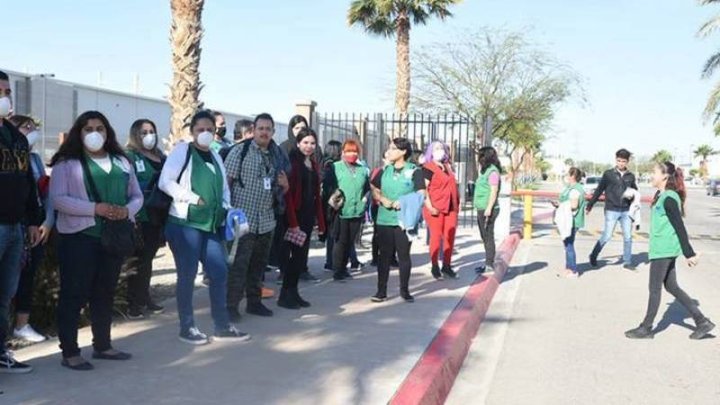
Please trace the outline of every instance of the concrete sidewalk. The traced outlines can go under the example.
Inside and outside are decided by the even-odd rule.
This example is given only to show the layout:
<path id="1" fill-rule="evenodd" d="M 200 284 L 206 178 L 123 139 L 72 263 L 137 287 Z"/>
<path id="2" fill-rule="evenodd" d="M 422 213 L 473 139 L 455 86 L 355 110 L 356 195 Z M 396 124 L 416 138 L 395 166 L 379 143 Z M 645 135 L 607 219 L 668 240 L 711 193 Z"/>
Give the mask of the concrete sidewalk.
<path id="1" fill-rule="evenodd" d="M 375 268 L 367 267 L 364 274 L 347 283 L 332 283 L 320 269 L 324 263 L 324 248 L 312 250 L 310 266 L 317 276 L 322 273 L 326 280 L 319 284 L 302 284 L 303 296 L 314 305 L 309 310 L 293 311 L 278 308 L 273 301 L 265 301 L 275 312 L 275 317 L 268 319 L 244 316 L 239 328 L 254 335 L 249 343 L 216 342 L 206 346 L 196 347 L 177 341 L 178 323 L 173 300 L 168 300 L 166 313 L 143 321 L 121 322 L 113 327 L 114 347 L 133 353 L 134 359 L 127 362 L 92 361 L 97 368 L 90 372 L 74 372 L 61 367 L 56 339 L 18 351 L 16 357 L 33 365 L 36 371 L 29 375 L 0 375 L 1 403 L 61 404 L 115 404 L 138 403 L 167 404 L 218 404 L 237 403 L 278 404 L 380 404 L 388 401 L 433 338 L 439 327 L 475 278 L 473 269 L 482 255 L 476 229 L 461 229 L 456 246 L 460 253 L 453 260 L 461 278 L 456 280 L 436 281 L 430 277 L 427 249 L 423 241 L 415 242 L 413 248 L 413 273 L 411 290 L 417 299 L 414 304 L 404 303 L 398 296 L 397 270 L 392 272 L 389 290 L 392 300 L 382 304 L 372 304 L 368 298 L 375 292 Z M 201 330 L 211 331 L 207 290 L 201 287 L 195 295 L 196 321 Z M 89 359 L 91 355 L 89 329 L 80 331 L 85 356 Z M 365 251 L 361 259 L 370 260 Z"/>
<path id="2" fill-rule="evenodd" d="M 638 325 L 644 316 L 647 301 L 648 265 L 642 263 L 637 272 L 625 271 L 618 262 L 623 245 L 617 240 L 608 244 L 601 259 L 607 266 L 591 272 L 586 264 L 581 267 L 588 272 L 578 279 L 558 278 L 555 272 L 564 268 L 564 254 L 561 242 L 554 234 L 540 227 L 539 238 L 522 244 L 477 336 L 448 400 L 447 404 L 550 404 L 554 405 L 567 404 L 720 404 L 720 339 L 688 340 L 694 324 L 681 306 L 665 291 L 656 323 L 658 332 L 654 340 L 634 341 L 624 337 L 623 332 Z M 700 267 L 691 270 L 679 260 L 678 275 L 680 285 L 701 304 L 701 310 L 712 319 L 720 321 L 720 273 L 714 271 L 720 258 L 717 242 L 699 241 L 693 243 L 696 250 L 703 253 Z M 585 264 L 596 238 L 582 236 L 577 243 L 578 261 Z M 635 252 L 647 252 L 647 242 L 635 242 Z M 647 255 L 639 254 L 636 258 L 644 262 Z"/>

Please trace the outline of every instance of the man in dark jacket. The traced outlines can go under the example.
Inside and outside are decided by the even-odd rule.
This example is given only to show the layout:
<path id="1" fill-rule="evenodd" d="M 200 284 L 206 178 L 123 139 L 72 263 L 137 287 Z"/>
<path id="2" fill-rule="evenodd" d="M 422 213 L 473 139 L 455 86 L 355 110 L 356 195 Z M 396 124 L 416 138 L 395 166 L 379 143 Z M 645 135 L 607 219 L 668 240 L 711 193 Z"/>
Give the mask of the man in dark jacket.
<path id="1" fill-rule="evenodd" d="M 632 220 L 629 215 L 629 211 L 632 200 L 626 193 L 628 189 L 638 189 L 635 176 L 629 169 L 628 165 L 632 154 L 627 149 L 621 149 L 616 152 L 616 167 L 605 172 L 592 198 L 587 205 L 586 209 L 588 214 L 603 193 L 605 193 L 605 221 L 603 234 L 596 244 L 589 258 L 592 267 L 598 267 L 598 256 L 607 242 L 612 238 L 616 224 L 620 221 L 623 232 L 623 260 L 625 269 L 634 270 L 635 266 L 632 261 Z"/>
<path id="2" fill-rule="evenodd" d="M 9 311 L 11 301 L 17 289 L 21 268 L 21 259 L 26 232 L 32 247 L 36 246 L 40 243 L 39 226 L 43 220 L 35 182 L 30 163 L 30 149 L 26 138 L 6 119 L 12 112 L 11 90 L 8 75 L 0 70 L 0 188 L 3 192 L 0 202 L 0 373 L 26 373 L 32 370 L 31 366 L 15 361 L 6 348 L 6 341 L 9 330 Z"/>

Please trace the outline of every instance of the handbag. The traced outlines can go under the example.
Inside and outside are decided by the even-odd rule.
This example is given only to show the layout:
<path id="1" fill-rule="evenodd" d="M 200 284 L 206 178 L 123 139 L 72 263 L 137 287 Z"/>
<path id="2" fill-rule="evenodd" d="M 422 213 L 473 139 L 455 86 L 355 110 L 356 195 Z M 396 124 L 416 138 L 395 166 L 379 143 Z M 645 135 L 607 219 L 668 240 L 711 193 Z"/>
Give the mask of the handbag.
<path id="1" fill-rule="evenodd" d="M 105 251 L 116 256 L 125 257 L 131 256 L 138 250 L 142 249 L 142 240 L 138 237 L 136 228 L 134 223 L 128 218 L 120 220 L 110 220 L 102 217 L 101 245 Z M 94 202 L 98 203 L 102 202 L 91 174 L 85 157 L 83 155 L 81 162 L 90 190 Z"/>
<path id="2" fill-rule="evenodd" d="M 302 247 L 305 243 L 308 235 L 301 230 L 295 231 L 288 229 L 284 236 L 284 240 L 289 242 L 297 246 Z"/>
<path id="3" fill-rule="evenodd" d="M 148 212 L 151 222 L 155 225 L 164 225 L 169 215 L 169 211 L 173 198 L 159 188 L 159 178 L 161 173 L 157 172 L 153 177 L 150 182 L 153 186 L 148 197 L 145 202 L 145 207 Z M 178 182 L 186 169 L 190 161 L 192 149 L 192 145 L 188 145 L 188 149 L 186 155 L 184 163 L 176 180 Z"/>

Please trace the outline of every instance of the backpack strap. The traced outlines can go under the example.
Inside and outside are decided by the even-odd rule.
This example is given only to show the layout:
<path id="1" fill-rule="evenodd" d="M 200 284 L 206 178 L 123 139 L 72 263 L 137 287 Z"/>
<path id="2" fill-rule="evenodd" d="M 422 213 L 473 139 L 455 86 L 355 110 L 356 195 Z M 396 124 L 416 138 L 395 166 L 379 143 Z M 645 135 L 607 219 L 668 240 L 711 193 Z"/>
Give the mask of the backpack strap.
<path id="1" fill-rule="evenodd" d="M 245 187 L 243 182 L 242 179 L 242 166 L 246 156 L 249 150 L 250 144 L 252 140 L 245 140 L 242 145 L 242 149 L 240 153 L 240 161 L 239 163 L 240 169 L 238 173 L 238 177 L 236 181 L 238 182 L 241 188 Z"/>

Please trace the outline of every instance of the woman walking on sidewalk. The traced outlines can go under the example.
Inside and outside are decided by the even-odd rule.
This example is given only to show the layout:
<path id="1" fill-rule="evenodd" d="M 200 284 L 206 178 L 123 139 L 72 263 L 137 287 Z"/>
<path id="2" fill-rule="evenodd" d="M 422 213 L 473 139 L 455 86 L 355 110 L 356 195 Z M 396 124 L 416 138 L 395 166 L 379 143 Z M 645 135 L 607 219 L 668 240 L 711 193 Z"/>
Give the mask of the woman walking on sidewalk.
<path id="1" fill-rule="evenodd" d="M 478 160 L 480 168 L 480 173 L 475 184 L 474 197 L 474 207 L 477 211 L 477 219 L 485 251 L 485 264 L 476 268 L 476 272 L 480 274 L 494 271 L 496 249 L 494 231 L 495 222 L 499 214 L 499 209 L 498 196 L 501 183 L 501 176 L 502 171 L 496 150 L 492 147 L 482 147 L 478 153 Z"/>
<path id="2" fill-rule="evenodd" d="M 289 309 L 299 309 L 303 307 L 309 307 L 310 303 L 301 297 L 298 290 L 298 283 L 302 272 L 307 268 L 310 239 L 313 228 L 317 222 L 320 240 L 324 242 L 325 226 L 324 215 L 320 193 L 320 180 L 318 164 L 314 157 L 317 139 L 316 133 L 311 128 L 303 128 L 296 136 L 297 147 L 290 152 L 291 170 L 289 180 L 289 188 L 286 194 L 286 208 L 287 234 L 295 236 L 304 234 L 305 235 L 293 241 L 287 240 L 294 238 L 285 237 L 285 242 L 282 254 L 288 255 L 287 268 L 283 270 L 283 280 L 282 289 L 277 302 L 278 306 Z"/>
<path id="3" fill-rule="evenodd" d="M 143 198 L 132 166 L 119 144 L 113 129 L 104 115 L 96 111 L 88 111 L 78 117 L 57 153 L 52 157 L 50 165 L 53 169 L 50 184 L 50 197 L 57 212 L 57 226 L 59 241 L 57 246 L 60 278 L 60 290 L 57 311 L 58 335 L 63 358 L 62 365 L 73 370 L 90 370 L 94 367 L 82 357 L 78 342 L 78 324 L 82 308 L 89 303 L 93 338 L 93 358 L 108 360 L 128 360 L 132 355 L 114 349 L 111 344 L 111 328 L 114 296 L 123 260 L 119 253 L 109 251 L 102 241 L 103 231 L 110 221 L 133 220 L 142 206 Z"/>
<path id="4" fill-rule="evenodd" d="M 552 203 L 557 208 L 563 204 L 568 204 L 569 208 L 568 217 L 571 223 L 570 235 L 563 240 L 564 248 L 565 246 L 566 263 L 564 277 L 575 277 L 579 276 L 576 259 L 575 242 L 576 235 L 578 230 L 583 228 L 585 224 L 585 195 L 583 187 L 580 183 L 584 175 L 582 171 L 575 167 L 571 167 L 568 172 L 565 178 L 565 188 L 560 194 L 559 199 L 559 203 Z"/>
<path id="5" fill-rule="evenodd" d="M 158 146 L 159 141 L 155 124 L 147 119 L 138 119 L 131 125 L 127 148 L 127 154 L 134 166 L 139 183 L 145 199 L 143 207 L 137 215 L 136 219 L 143 241 L 142 248 L 126 260 L 124 267 L 131 270 L 133 274 L 128 277 L 127 286 L 128 318 L 133 319 L 139 319 L 145 316 L 145 309 L 150 313 L 160 313 L 165 309 L 152 301 L 149 290 L 152 273 L 153 260 L 160 247 L 164 243 L 163 230 L 165 218 L 158 218 L 154 212 L 148 211 L 145 204 L 157 181 L 166 157 Z"/>
<path id="6" fill-rule="evenodd" d="M 193 312 L 193 294 L 199 263 L 203 263 L 203 268 L 209 279 L 210 307 L 215 329 L 215 339 L 249 340 L 249 335 L 238 331 L 230 322 L 226 302 L 228 269 L 224 236 L 224 226 L 226 218 L 226 211 L 230 206 L 230 195 L 225 169 L 219 155 L 210 149 L 215 134 L 215 117 L 209 111 L 200 111 L 192 117 L 190 127 L 192 143 L 179 143 L 169 155 L 160 175 L 159 188 L 172 198 L 165 234 L 175 262 L 177 274 L 176 296 L 180 326 L 179 339 L 185 343 L 200 345 L 209 343 L 209 338 L 196 327 Z"/>
<path id="7" fill-rule="evenodd" d="M 432 267 L 431 273 L 435 279 L 442 279 L 443 275 L 452 278 L 458 278 L 451 266 L 451 262 L 458 220 L 459 200 L 457 182 L 451 165 L 448 146 L 441 142 L 436 141 L 430 143 L 426 149 L 423 170 L 424 179 L 427 190 L 427 196 L 423 210 L 423 216 L 429 228 L 430 244 L 430 255 Z M 442 242 L 443 266 L 439 267 L 439 257 Z"/>
<path id="8" fill-rule="evenodd" d="M 690 339 L 702 339 L 716 326 L 701 313 L 696 303 L 678 286 L 676 271 L 676 258 L 682 254 L 686 257 L 689 268 L 698 265 L 698 258 L 690 244 L 683 220 L 686 193 L 683 172 L 672 163 L 666 162 L 655 166 L 651 181 L 654 187 L 658 188 L 652 207 L 649 251 L 650 269 L 648 306 L 645 318 L 637 328 L 625 332 L 626 337 L 634 339 L 653 338 L 652 326 L 660 305 L 662 286 L 679 301 L 692 316 L 696 324 L 696 330 L 690 335 Z"/>

